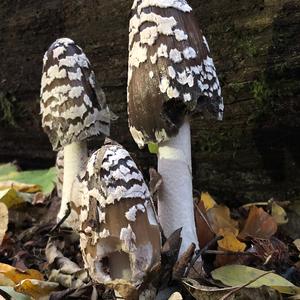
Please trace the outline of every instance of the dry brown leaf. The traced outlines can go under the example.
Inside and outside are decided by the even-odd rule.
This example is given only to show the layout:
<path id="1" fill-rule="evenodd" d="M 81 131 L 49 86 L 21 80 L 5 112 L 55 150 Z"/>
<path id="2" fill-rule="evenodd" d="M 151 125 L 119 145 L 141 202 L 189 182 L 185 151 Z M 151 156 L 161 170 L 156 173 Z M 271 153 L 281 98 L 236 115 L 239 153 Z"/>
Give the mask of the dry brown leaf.
<path id="1" fill-rule="evenodd" d="M 207 218 L 206 210 L 202 201 L 201 200 L 196 203 L 195 201 L 194 213 L 195 217 L 196 229 L 198 240 L 200 248 L 204 247 L 214 238 L 214 234 L 211 229 L 209 225 L 208 216 Z"/>
<path id="2" fill-rule="evenodd" d="M 261 208 L 257 208 L 256 206 L 252 206 L 250 209 L 249 214 L 243 229 L 240 233 L 239 236 L 240 239 L 254 238 L 263 239 L 267 239 L 271 238 L 271 236 L 275 234 L 277 230 L 277 224 L 273 217 L 271 216 L 267 213 Z"/>
<path id="3" fill-rule="evenodd" d="M 4 237 L 7 230 L 8 220 L 8 210 L 6 205 L 2 203 L 0 203 L 0 236 L 0 244 L 1 246 Z"/>
<path id="4" fill-rule="evenodd" d="M 38 271 L 33 269 L 29 269 L 23 272 L 11 266 L 6 264 L 0 263 L 0 274 L 2 274 L 6 276 L 6 277 L 10 279 L 16 284 L 17 284 L 23 280 L 26 279 L 33 279 L 44 280 L 44 278 L 42 274 Z"/>
<path id="5" fill-rule="evenodd" d="M 173 268 L 172 276 L 173 274 L 173 279 L 178 280 L 182 278 L 184 274 L 185 270 L 193 257 L 195 250 L 196 247 L 194 243 L 192 243 L 189 247 L 181 256 L 175 264 Z"/>
<path id="6" fill-rule="evenodd" d="M 234 220 L 230 217 L 230 211 L 228 207 L 220 205 L 216 205 L 207 211 L 207 213 L 208 219 L 212 229 L 216 235 L 221 235 L 225 233 L 223 232 L 230 232 L 236 236 L 237 236 L 239 231 L 238 226 L 238 222 Z"/>
<path id="7" fill-rule="evenodd" d="M 59 284 L 53 282 L 36 280 L 37 279 L 25 279 L 15 286 L 15 291 L 16 291 L 23 294 L 28 295 L 34 299 L 37 300 L 45 299 L 48 296 L 53 292 L 58 290 L 59 288 Z"/>

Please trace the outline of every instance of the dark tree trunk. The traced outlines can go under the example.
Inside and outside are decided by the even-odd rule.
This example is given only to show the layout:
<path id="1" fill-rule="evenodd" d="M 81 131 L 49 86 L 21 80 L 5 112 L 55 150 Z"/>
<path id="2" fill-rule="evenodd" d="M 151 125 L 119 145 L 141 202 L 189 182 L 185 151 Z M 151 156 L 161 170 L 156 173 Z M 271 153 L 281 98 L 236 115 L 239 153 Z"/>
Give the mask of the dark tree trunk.
<path id="1" fill-rule="evenodd" d="M 193 168 L 195 189 L 207 190 L 224 200 L 235 201 L 261 200 L 276 197 L 282 199 L 300 197 L 300 82 L 300 3 L 296 0 L 268 0 L 212 1 L 194 0 L 189 2 L 193 7 L 197 18 L 207 37 L 220 76 L 225 102 L 225 120 L 221 122 L 204 121 L 195 115 L 193 122 Z M 0 116 L 0 161 L 18 160 L 23 167 L 44 167 L 53 164 L 55 155 L 51 150 L 48 140 L 40 128 L 39 103 L 39 92 L 43 53 L 57 37 L 67 36 L 75 40 L 86 52 L 105 91 L 111 108 L 119 117 L 112 129 L 112 137 L 133 152 L 144 170 L 156 160 L 145 151 L 139 151 L 132 140 L 127 127 L 126 97 L 128 24 L 131 0 L 1 0 L 0 5 Z"/>

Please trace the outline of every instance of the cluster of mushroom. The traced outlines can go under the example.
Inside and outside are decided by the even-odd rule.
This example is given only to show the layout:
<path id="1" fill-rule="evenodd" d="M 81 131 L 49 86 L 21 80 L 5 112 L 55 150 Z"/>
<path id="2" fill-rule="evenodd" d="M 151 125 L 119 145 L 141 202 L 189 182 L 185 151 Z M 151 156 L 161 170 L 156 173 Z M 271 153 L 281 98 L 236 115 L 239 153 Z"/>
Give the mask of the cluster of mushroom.
<path id="1" fill-rule="evenodd" d="M 80 243 L 85 266 L 94 282 L 108 284 L 117 290 L 120 282 L 130 285 L 135 294 L 153 267 L 160 261 L 161 238 L 157 221 L 151 204 L 149 191 L 141 173 L 127 151 L 120 145 L 107 139 L 104 145 L 88 158 L 87 138 L 100 134 L 109 135 L 111 114 L 106 103 L 104 94 L 98 85 L 89 61 L 81 48 L 68 38 L 62 38 L 55 41 L 45 53 L 41 89 L 41 108 L 43 128 L 48 135 L 54 150 L 61 150 L 58 162 L 63 162 L 62 199 L 58 220 L 64 219 L 69 204 L 71 213 L 64 223 L 80 234 Z M 162 175 L 163 183 L 159 192 L 158 215 L 164 233 L 167 237 L 182 226 L 182 254 L 193 242 L 198 246 L 193 212 L 191 154 L 189 116 L 192 111 L 208 111 L 214 114 L 218 119 L 222 119 L 223 107 L 220 86 L 206 40 L 192 15 L 192 10 L 185 0 L 134 0 L 129 30 L 128 103 L 129 128 L 135 142 L 141 147 L 149 143 L 158 143 L 158 171 Z"/>

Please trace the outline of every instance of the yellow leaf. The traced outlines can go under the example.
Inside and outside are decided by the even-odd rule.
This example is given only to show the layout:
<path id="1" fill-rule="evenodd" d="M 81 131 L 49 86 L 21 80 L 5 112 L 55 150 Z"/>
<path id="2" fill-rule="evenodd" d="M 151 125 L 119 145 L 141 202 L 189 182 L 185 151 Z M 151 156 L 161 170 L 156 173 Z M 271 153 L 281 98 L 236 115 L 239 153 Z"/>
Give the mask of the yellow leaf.
<path id="1" fill-rule="evenodd" d="M 12 206 L 20 204 L 24 202 L 24 200 L 18 195 L 16 190 L 12 188 L 7 189 L 2 191 L 0 191 L 0 202 L 5 204 L 8 208 L 12 207 Z"/>
<path id="2" fill-rule="evenodd" d="M 285 211 L 282 207 L 275 202 L 273 202 L 272 205 L 272 210 L 271 208 L 272 213 L 271 214 L 274 219 L 275 220 L 277 224 L 286 224 L 288 221 L 287 213 Z"/>
<path id="3" fill-rule="evenodd" d="M 203 203 L 206 210 L 207 210 L 213 207 L 217 204 L 208 192 L 202 192 L 201 195 L 201 200 Z"/>
<path id="4" fill-rule="evenodd" d="M 239 252 L 243 252 L 246 248 L 246 244 L 239 241 L 236 237 L 232 232 L 227 233 L 229 234 L 224 235 L 224 237 L 223 239 L 218 241 L 218 244 L 221 249 L 227 251 Z"/>
<path id="5" fill-rule="evenodd" d="M 15 291 L 31 296 L 33 299 L 38 300 L 43 298 L 47 296 L 51 293 L 59 289 L 59 284 L 57 283 L 46 281 L 42 281 L 34 279 L 23 279 L 19 284 L 15 286 Z"/>
<path id="6" fill-rule="evenodd" d="M 211 273 L 212 277 L 216 280 L 220 281 L 224 284 L 228 286 L 240 286 L 248 283 L 257 278 L 258 279 L 246 286 L 248 287 L 257 288 L 255 287 L 267 286 L 271 287 L 275 289 L 281 293 L 289 294 L 293 295 L 299 293 L 299 288 L 281 276 L 274 273 L 270 273 L 254 268 L 242 265 L 227 265 L 214 270 Z M 265 274 L 265 276 L 259 278 L 258 277 Z"/>
<path id="7" fill-rule="evenodd" d="M 238 222 L 230 218 L 230 211 L 228 207 L 219 205 L 216 205 L 207 211 L 207 215 L 209 223 L 210 223 L 211 227 L 216 235 L 223 235 L 225 231 L 226 232 L 231 232 L 236 236 L 237 236 L 239 231 L 238 228 Z"/>
<path id="8" fill-rule="evenodd" d="M 8 210 L 6 205 L 0 202 L 0 235 L 0 245 L 1 245 L 7 229 L 8 221 Z"/>
<path id="9" fill-rule="evenodd" d="M 6 264 L 0 263 L 0 274 L 3 274 L 17 284 L 21 281 L 28 278 L 33 279 L 43 280 L 44 279 L 42 274 L 38 271 L 33 269 L 29 269 L 23 272 L 11 266 Z"/>
<path id="10" fill-rule="evenodd" d="M 13 282 L 10 278 L 9 278 L 5 276 L 6 275 L 0 273 L 0 286 L 15 286 L 14 280 Z"/>
<path id="11" fill-rule="evenodd" d="M 6 190 L 12 188 L 15 190 L 20 192 L 33 193 L 41 191 L 41 187 L 39 185 L 33 184 L 19 183 L 21 182 L 14 181 L 8 180 L 10 181 L 4 181 L 0 182 L 0 190 Z"/>

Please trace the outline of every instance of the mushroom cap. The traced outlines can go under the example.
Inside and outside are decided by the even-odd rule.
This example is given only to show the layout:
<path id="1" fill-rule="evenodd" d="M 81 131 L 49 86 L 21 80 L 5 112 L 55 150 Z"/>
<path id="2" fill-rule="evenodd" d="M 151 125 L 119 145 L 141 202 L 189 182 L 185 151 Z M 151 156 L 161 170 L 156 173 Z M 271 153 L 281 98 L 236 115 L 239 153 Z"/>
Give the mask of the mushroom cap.
<path id="1" fill-rule="evenodd" d="M 120 145 L 107 139 L 105 145 L 91 156 L 87 164 L 87 169 L 78 177 L 82 187 L 82 198 L 77 204 L 77 211 L 79 207 L 80 233 L 80 241 L 83 259 L 91 277 L 95 282 L 109 283 L 113 286 L 117 286 L 121 280 L 125 280 L 134 289 L 138 287 L 154 265 L 160 261 L 160 234 L 150 201 L 150 193 L 141 173 L 127 151 Z"/>
<path id="2" fill-rule="evenodd" d="M 183 122 L 185 115 L 189 114 L 194 111 L 209 112 L 218 119 L 222 119 L 223 109 L 223 101 L 219 82 L 207 42 L 192 14 L 192 9 L 185 0 L 135 0 L 132 8 L 133 12 L 129 27 L 129 38 L 128 101 L 129 127 L 132 135 L 137 144 L 141 147 L 146 143 L 152 142 L 159 143 L 177 134 L 179 129 Z"/>
<path id="3" fill-rule="evenodd" d="M 54 150 L 58 150 L 63 147 L 73 142 L 79 142 L 91 136 L 97 135 L 101 132 L 108 136 L 109 132 L 110 120 L 108 107 L 106 103 L 104 94 L 101 89 L 96 84 L 95 75 L 88 59 L 80 47 L 75 44 L 71 39 L 65 38 L 61 38 L 54 42 L 45 53 L 43 61 L 43 72 L 41 84 L 41 103 L 42 125 L 45 132 L 47 133 Z"/>

